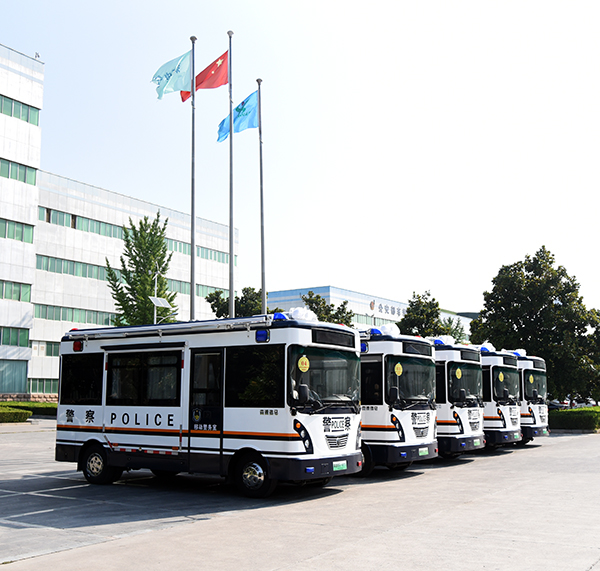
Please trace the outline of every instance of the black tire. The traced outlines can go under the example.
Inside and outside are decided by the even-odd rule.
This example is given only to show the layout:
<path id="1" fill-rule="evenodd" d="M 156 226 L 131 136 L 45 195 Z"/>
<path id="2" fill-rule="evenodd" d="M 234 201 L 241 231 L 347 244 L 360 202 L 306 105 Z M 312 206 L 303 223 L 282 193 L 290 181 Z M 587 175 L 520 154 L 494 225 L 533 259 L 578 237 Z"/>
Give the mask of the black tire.
<path id="1" fill-rule="evenodd" d="M 524 438 L 520 441 L 516 442 L 516 446 L 521 447 L 523 447 L 533 440 L 533 438 Z"/>
<path id="2" fill-rule="evenodd" d="M 457 452 L 439 452 L 439 456 L 447 460 L 453 460 L 459 457 L 461 454 Z"/>
<path id="3" fill-rule="evenodd" d="M 365 442 L 362 442 L 361 446 L 362 458 L 362 468 L 360 472 L 356 473 L 356 476 L 361 477 L 366 477 L 370 476 L 375 466 L 370 448 Z"/>
<path id="4" fill-rule="evenodd" d="M 412 461 L 410 462 L 399 463 L 389 464 L 387 465 L 388 469 L 392 470 L 393 471 L 402 471 L 406 469 L 411 466 L 413 462 Z"/>
<path id="5" fill-rule="evenodd" d="M 268 464 L 264 458 L 258 453 L 250 453 L 242 455 L 234 466 L 234 482 L 238 490 L 247 497 L 254 498 L 265 498 L 272 494 L 278 482 L 274 479 L 270 477 Z"/>
<path id="6" fill-rule="evenodd" d="M 106 450 L 100 444 L 94 444 L 86 449 L 83 454 L 82 463 L 82 467 L 84 476 L 89 483 L 101 485 L 112 483 L 120 478 L 123 471 L 122 469 L 114 467 L 108 465 Z"/>
<path id="7" fill-rule="evenodd" d="M 309 481 L 308 484 L 309 485 L 316 487 L 323 487 L 328 484 L 330 483 L 333 478 L 334 477 L 328 477 L 324 478 L 312 481 Z"/>

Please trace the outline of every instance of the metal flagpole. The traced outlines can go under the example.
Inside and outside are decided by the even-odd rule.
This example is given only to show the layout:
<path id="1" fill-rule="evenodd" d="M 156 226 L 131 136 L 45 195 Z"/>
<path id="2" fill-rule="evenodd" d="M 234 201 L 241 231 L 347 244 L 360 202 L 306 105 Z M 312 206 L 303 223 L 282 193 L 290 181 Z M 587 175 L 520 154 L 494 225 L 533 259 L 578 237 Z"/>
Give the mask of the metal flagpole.
<path id="1" fill-rule="evenodd" d="M 229 104 L 229 127 L 230 149 L 230 192 L 229 239 L 229 318 L 235 317 L 234 269 L 234 233 L 233 210 L 233 108 L 232 85 L 232 39 L 233 31 L 228 31 L 229 40 L 228 63 Z"/>
<path id="2" fill-rule="evenodd" d="M 262 80 L 260 78 L 256 80 L 258 84 L 258 122 L 259 144 L 260 181 L 260 213 L 261 235 L 261 271 L 262 313 L 267 314 L 266 288 L 265 279 L 265 249 L 264 226 L 264 210 L 263 187 L 263 156 L 262 151 L 263 147 L 262 132 L 261 94 L 261 86 Z"/>
<path id="3" fill-rule="evenodd" d="M 195 226 L 196 222 L 195 211 L 195 90 L 195 42 L 197 38 L 191 35 L 190 39 L 192 43 L 191 72 L 191 94 L 192 116 L 192 130 L 191 153 L 191 241 L 190 296 L 190 321 L 195 321 L 195 269 L 196 247 L 196 235 Z"/>

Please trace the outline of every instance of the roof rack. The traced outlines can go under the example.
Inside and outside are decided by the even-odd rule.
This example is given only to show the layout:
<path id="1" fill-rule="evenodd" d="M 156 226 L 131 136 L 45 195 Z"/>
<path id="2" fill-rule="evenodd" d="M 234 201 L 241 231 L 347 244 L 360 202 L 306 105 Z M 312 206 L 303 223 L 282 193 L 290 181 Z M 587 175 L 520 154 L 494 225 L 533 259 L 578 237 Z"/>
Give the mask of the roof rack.
<path id="1" fill-rule="evenodd" d="M 99 329 L 72 330 L 65 334 L 63 338 L 71 340 L 80 339 L 124 338 L 153 333 L 161 336 L 166 330 L 170 333 L 202 331 L 217 331 L 240 330 L 262 325 L 269 328 L 275 320 L 286 320 L 286 316 L 279 314 L 268 314 L 242 318 L 231 318 L 202 321 L 182 322 L 159 325 L 155 324 L 139 326 L 132 326 L 105 328 Z M 282 317 L 274 317 L 280 315 Z"/>

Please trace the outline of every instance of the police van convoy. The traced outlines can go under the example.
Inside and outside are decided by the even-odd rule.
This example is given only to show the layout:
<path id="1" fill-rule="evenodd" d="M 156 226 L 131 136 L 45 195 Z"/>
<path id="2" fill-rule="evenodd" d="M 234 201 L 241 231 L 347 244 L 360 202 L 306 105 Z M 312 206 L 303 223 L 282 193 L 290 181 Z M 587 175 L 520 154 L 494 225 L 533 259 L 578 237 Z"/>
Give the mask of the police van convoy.
<path id="1" fill-rule="evenodd" d="M 279 482 L 324 485 L 337 475 L 369 474 L 377 464 L 400 470 L 419 460 L 442 456 L 449 458 L 484 447 L 527 441 L 548 434 L 545 363 L 541 358 L 484 347 L 458 345 L 447 339 L 430 340 L 400 334 L 397 329 L 386 327 L 360 332 L 342 325 L 318 322 L 312 312 L 300 307 L 286 313 L 240 318 L 70 331 L 62 338 L 55 460 L 75 463 L 90 483 L 105 484 L 117 481 L 125 470 L 150 469 L 158 477 L 170 477 L 182 472 L 218 475 L 234 483 L 243 494 L 252 497 L 267 497 Z"/>

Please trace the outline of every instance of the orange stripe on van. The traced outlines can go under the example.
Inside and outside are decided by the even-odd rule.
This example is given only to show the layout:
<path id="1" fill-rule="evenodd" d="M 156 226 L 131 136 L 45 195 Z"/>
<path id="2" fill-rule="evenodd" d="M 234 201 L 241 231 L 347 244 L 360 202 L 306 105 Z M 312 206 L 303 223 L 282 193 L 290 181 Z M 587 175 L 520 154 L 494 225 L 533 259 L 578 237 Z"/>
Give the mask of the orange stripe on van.
<path id="1" fill-rule="evenodd" d="M 103 426 L 97 426 L 88 424 L 84 425 L 73 424 L 69 423 L 70 424 L 57 424 L 57 429 L 72 430 L 78 430 L 84 428 L 91 431 L 101 431 Z"/>
<path id="2" fill-rule="evenodd" d="M 254 432 L 228 431 L 224 431 L 223 434 L 227 436 L 246 436 L 269 437 L 274 437 L 295 438 L 300 439 L 300 435 L 295 433 L 276 433 Z"/>

